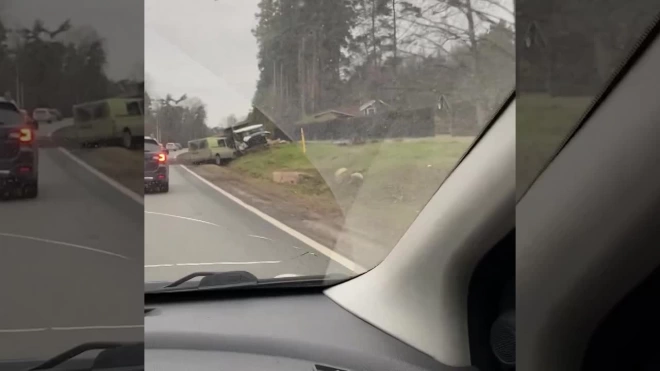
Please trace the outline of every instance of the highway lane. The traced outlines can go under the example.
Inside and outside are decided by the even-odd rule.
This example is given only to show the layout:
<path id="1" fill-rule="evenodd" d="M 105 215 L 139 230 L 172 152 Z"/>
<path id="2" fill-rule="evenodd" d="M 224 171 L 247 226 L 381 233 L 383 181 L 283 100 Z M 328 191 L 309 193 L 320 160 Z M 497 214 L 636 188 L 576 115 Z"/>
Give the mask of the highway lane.
<path id="1" fill-rule="evenodd" d="M 144 260 L 143 237 L 144 225 L 143 206 L 127 197 L 74 162 L 57 148 L 45 148 L 40 151 L 40 194 L 37 199 L 0 201 L 0 298 L 0 359 L 35 358 L 50 357 L 81 343 L 91 341 L 135 341 L 142 338 Z M 42 125 L 39 135 L 46 136 L 51 132 Z M 49 129 L 66 126 L 66 121 Z"/>
<path id="2" fill-rule="evenodd" d="M 246 270 L 261 278 L 272 278 L 283 274 L 312 275 L 331 273 L 351 273 L 347 269 L 332 261 L 326 256 L 248 210 L 204 183 L 179 165 L 171 165 L 170 170 L 170 193 L 145 195 L 145 279 L 149 281 L 172 281 L 193 272 Z"/>

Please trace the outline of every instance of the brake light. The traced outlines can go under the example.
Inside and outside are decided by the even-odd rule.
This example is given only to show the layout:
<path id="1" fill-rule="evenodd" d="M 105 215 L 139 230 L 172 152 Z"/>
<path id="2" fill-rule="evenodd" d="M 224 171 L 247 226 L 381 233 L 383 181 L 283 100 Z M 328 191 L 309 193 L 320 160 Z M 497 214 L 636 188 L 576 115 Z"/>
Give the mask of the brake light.
<path id="1" fill-rule="evenodd" d="M 154 156 L 154 160 L 155 158 L 159 163 L 163 163 L 166 162 L 167 159 L 166 154 L 162 153 L 161 153 L 156 156 Z"/>
<path id="2" fill-rule="evenodd" d="M 33 140 L 33 133 L 31 129 L 27 128 L 22 128 L 18 131 L 10 134 L 10 138 L 13 138 L 17 139 L 22 143 L 31 143 Z"/>
<path id="3" fill-rule="evenodd" d="M 32 130 L 28 128 L 22 128 L 24 129 L 20 129 L 20 132 L 19 141 L 24 143 L 28 143 L 32 141 L 33 139 Z"/>

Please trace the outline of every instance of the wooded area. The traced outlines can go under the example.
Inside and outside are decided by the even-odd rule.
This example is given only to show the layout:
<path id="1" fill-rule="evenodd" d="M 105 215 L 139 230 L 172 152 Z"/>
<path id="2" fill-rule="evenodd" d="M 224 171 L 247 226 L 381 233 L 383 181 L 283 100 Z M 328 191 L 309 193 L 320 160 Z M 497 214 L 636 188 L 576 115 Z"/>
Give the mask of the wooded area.
<path id="1" fill-rule="evenodd" d="M 87 102 L 125 94 L 136 86 L 140 81 L 128 79 L 120 81 L 111 81 L 106 74 L 105 69 L 107 58 L 103 40 L 92 27 L 78 27 L 67 21 L 54 28 L 47 28 L 42 20 L 37 20 L 30 26 L 10 28 L 0 18 L 0 86 L 2 93 L 10 96 L 31 112 L 36 107 L 46 107 L 59 109 L 65 116 L 70 116 L 74 104 Z"/>
<path id="2" fill-rule="evenodd" d="M 442 120 L 451 120 L 458 128 L 448 129 L 449 123 L 438 125 L 443 133 L 461 132 L 467 135 L 475 135 L 513 90 L 515 83 L 515 59 L 513 13 L 513 1 L 499 0 L 351 0 L 329 1 L 294 0 L 260 0 L 256 27 L 252 30 L 258 45 L 258 65 L 260 72 L 252 104 L 272 119 L 286 136 L 297 138 L 296 123 L 308 115 L 347 105 L 359 105 L 374 99 L 383 100 L 396 111 L 436 108 L 442 100 L 448 103 L 451 114 L 436 115 Z M 147 119 L 148 133 L 155 132 L 155 122 L 160 124 L 163 141 L 183 142 L 220 131 L 212 127 L 219 124 L 228 125 L 238 122 L 237 116 L 245 117 L 249 112 L 236 112 L 228 116 L 225 123 L 207 123 L 204 103 L 197 99 L 174 104 L 174 98 L 152 101 Z"/>
<path id="3" fill-rule="evenodd" d="M 462 110 L 468 121 L 484 124 L 492 112 L 499 106 L 514 87 L 514 61 L 513 2 L 494 0 L 427 0 L 417 1 L 381 0 L 305 1 L 291 0 L 260 0 L 257 25 L 253 32 L 259 44 L 260 77 L 253 103 L 277 119 L 287 132 L 293 130 L 293 123 L 302 117 L 324 110 L 380 98 L 399 110 L 436 106 L 441 95 L 456 105 L 469 104 L 473 110 Z"/>

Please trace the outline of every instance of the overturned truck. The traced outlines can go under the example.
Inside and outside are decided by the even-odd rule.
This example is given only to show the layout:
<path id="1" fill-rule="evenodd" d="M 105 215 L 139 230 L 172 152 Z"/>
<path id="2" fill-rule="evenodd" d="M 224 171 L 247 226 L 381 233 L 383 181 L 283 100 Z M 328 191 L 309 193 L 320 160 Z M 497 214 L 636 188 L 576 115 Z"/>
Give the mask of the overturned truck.
<path id="1" fill-rule="evenodd" d="M 263 125 L 258 124 L 256 125 L 244 126 L 239 128 L 235 127 L 227 128 L 225 131 L 225 135 L 233 139 L 238 155 L 244 154 L 254 150 L 262 149 L 268 146 L 268 138 L 271 133 L 265 130 Z"/>

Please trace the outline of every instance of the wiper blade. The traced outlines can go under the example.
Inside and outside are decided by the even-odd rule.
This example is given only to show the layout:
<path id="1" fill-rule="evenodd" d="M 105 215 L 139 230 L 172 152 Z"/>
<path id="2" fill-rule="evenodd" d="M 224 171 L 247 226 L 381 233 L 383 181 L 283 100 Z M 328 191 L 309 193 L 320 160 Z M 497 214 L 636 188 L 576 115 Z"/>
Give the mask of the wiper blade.
<path id="1" fill-rule="evenodd" d="M 164 287 L 169 288 L 176 287 L 197 277 L 203 277 L 198 287 L 225 287 L 248 284 L 249 285 L 258 283 L 258 278 L 250 272 L 244 271 L 233 271 L 229 272 L 199 272 L 190 274 Z"/>
<path id="2" fill-rule="evenodd" d="M 60 354 L 29 370 L 29 371 L 44 370 L 52 369 L 88 351 L 102 350 L 95 358 L 92 366 L 89 370 L 140 370 L 144 369 L 144 342 L 127 343 L 117 342 L 91 342 L 82 344 Z"/>
<path id="3" fill-rule="evenodd" d="M 253 287 L 278 286 L 316 286 L 331 283 L 336 283 L 351 277 L 350 276 L 341 274 L 336 274 L 312 276 L 300 276 L 294 277 L 266 279 L 260 280 L 252 273 L 245 271 L 231 271 L 227 272 L 198 272 L 190 274 L 159 289 L 147 290 L 146 294 L 180 291 L 194 291 L 208 289 L 253 288 Z M 186 285 L 191 279 L 203 277 L 197 286 Z"/>

